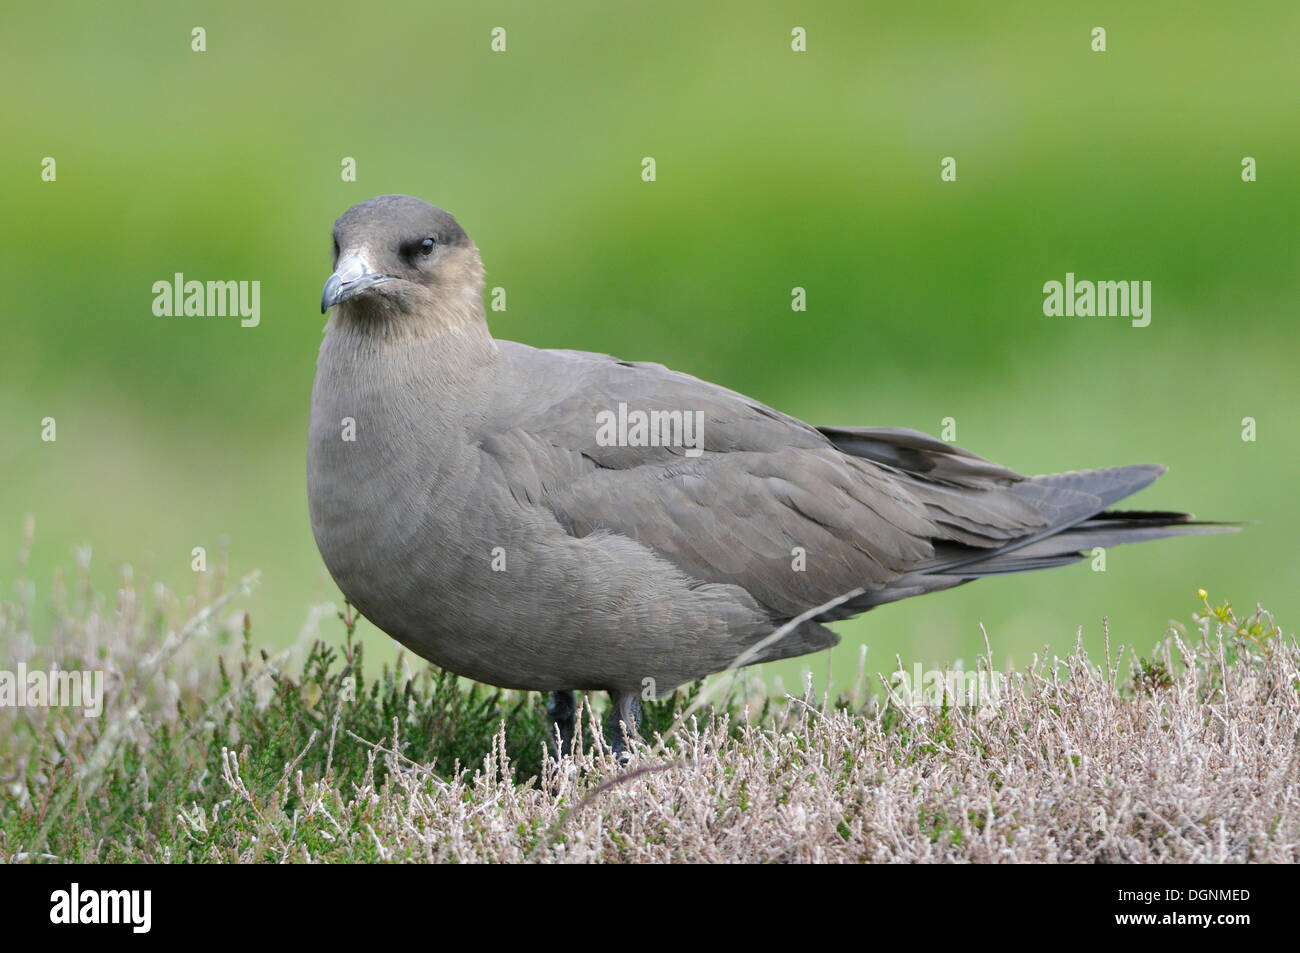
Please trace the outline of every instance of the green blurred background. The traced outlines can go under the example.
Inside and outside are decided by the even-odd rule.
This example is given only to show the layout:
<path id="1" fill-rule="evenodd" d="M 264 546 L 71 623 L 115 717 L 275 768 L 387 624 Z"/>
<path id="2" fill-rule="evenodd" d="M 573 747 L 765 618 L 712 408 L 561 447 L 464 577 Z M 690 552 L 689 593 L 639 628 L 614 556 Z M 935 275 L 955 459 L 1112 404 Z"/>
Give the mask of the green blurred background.
<path id="1" fill-rule="evenodd" d="M 8 4 L 0 15 L 5 136 L 0 257 L 6 332 L 0 395 L 0 583 L 12 593 L 24 515 L 37 520 L 31 574 L 43 591 L 77 544 L 94 546 L 94 575 L 110 588 L 125 561 L 185 592 L 193 589 L 190 548 L 228 538 L 231 573 L 261 569 L 264 581 L 250 604 L 257 643 L 281 648 L 295 641 L 312 605 L 340 598 L 317 557 L 306 514 L 303 450 L 333 219 L 351 204 L 381 192 L 409 192 L 452 210 L 483 251 L 490 285 L 507 288 L 508 311 L 488 315 L 497 337 L 656 361 L 732 387 L 814 423 L 902 425 L 935 433 L 954 416 L 959 444 L 1028 473 L 1155 460 L 1172 471 L 1135 504 L 1260 523 L 1233 537 L 1167 541 L 1110 551 L 1106 573 L 1078 566 L 979 584 L 884 608 L 840 626 L 836 682 L 850 679 L 861 643 L 873 668 L 974 660 L 984 622 L 999 658 L 1024 662 L 1045 643 L 1067 650 L 1079 625 L 1094 648 L 1107 615 L 1113 637 L 1147 651 L 1172 618 L 1188 619 L 1199 586 L 1243 609 L 1260 600 L 1290 628 L 1300 613 L 1296 472 L 1300 267 L 1300 8 L 1295 4 L 911 4 L 866 11 L 863 4 L 467 3 L 305 6 Z M 1070 271 L 1081 278 L 1153 281 L 1153 323 L 1142 330 L 1116 319 L 1044 317 L 1042 285 Z M 261 326 L 243 330 L 236 318 L 155 318 L 151 285 L 180 271 L 190 278 L 261 281 Z M 767 667 L 790 687 L 822 657 Z M 390 640 L 363 626 L 372 650 L 391 658 Z M 957 182 L 940 182 L 941 157 L 957 158 Z M 790 311 L 792 287 L 807 288 L 808 311 Z M 1258 182 L 1242 183 L 1242 157 L 1258 160 Z M 807 53 L 791 52 L 792 27 L 807 29 Z M 507 52 L 490 51 L 490 30 L 506 27 Z M 1090 50 L 1092 27 L 1107 28 L 1107 52 Z M 57 418 L 57 442 L 39 440 L 44 416 Z M 657 182 L 641 181 L 641 157 L 657 159 Z M 341 181 L 342 157 L 356 158 L 358 182 Z M 44 156 L 57 159 L 57 182 L 40 181 Z M 191 52 L 192 27 L 205 28 L 207 52 Z M 1258 420 L 1258 441 L 1241 440 L 1245 416 Z"/>

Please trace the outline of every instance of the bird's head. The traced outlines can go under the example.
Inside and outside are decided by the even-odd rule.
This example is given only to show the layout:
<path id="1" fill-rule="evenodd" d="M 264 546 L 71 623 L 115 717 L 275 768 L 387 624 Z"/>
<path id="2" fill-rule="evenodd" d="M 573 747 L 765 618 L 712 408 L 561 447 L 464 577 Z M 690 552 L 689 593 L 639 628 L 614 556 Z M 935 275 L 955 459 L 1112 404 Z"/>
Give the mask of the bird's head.
<path id="1" fill-rule="evenodd" d="M 351 317 L 450 323 L 482 316 L 483 270 L 478 250 L 450 213 L 419 199 L 404 195 L 382 195 L 355 205 L 336 220 L 333 230 L 333 273 L 325 283 L 321 301 L 322 314 L 337 305 Z"/>

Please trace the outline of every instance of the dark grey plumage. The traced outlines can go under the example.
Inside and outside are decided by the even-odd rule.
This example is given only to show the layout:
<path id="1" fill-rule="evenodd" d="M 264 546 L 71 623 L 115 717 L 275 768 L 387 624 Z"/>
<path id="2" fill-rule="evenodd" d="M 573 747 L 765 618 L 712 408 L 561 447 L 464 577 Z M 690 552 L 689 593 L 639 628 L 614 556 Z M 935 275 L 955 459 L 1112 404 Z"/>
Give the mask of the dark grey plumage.
<path id="1" fill-rule="evenodd" d="M 838 640 L 822 623 L 985 576 L 1064 565 L 1093 547 L 1222 529 L 1180 513 L 1113 511 L 1112 505 L 1156 480 L 1163 467 L 1137 466 L 1027 477 L 921 433 L 897 428 L 816 428 L 725 388 L 655 365 L 576 351 L 540 350 L 490 337 L 481 300 L 483 272 L 477 249 L 448 213 L 408 196 L 382 196 L 349 209 L 335 224 L 335 274 L 326 285 L 321 309 L 335 305 L 322 343 L 312 402 L 307 476 L 312 525 L 323 559 L 343 593 L 377 626 L 428 660 L 462 675 L 503 687 L 555 692 L 610 690 L 633 721 L 635 700 L 647 686 L 660 693 L 725 667 L 786 622 L 859 587 L 863 593 L 795 627 L 750 661 L 772 660 L 824 649 Z M 622 403 L 633 409 L 703 412 L 703 454 L 691 457 L 679 446 L 600 446 L 596 415 Z M 355 420 L 355 440 L 343 440 L 344 418 Z M 806 571 L 794 570 L 796 547 L 806 552 Z"/>

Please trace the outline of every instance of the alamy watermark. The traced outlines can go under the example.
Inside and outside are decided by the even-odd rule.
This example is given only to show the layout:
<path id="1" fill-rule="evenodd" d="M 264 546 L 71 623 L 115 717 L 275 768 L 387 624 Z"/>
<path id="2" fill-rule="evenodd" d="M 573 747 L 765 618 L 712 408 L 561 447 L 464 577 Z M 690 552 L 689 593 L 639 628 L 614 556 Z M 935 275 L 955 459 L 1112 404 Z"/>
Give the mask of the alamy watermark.
<path id="1" fill-rule="evenodd" d="M 257 327 L 260 322 L 260 281 L 185 280 L 183 273 L 177 272 L 171 281 L 161 280 L 152 283 L 154 298 L 152 309 L 155 316 L 179 316 L 218 317 L 241 316 L 241 327 Z"/>
<path id="2" fill-rule="evenodd" d="M 1005 675 L 997 671 L 952 669 L 923 669 L 920 663 L 915 663 L 911 672 L 901 669 L 891 673 L 889 681 L 892 688 L 905 706 L 914 709 L 952 707 L 973 708 L 996 708 L 1002 701 Z"/>
<path id="3" fill-rule="evenodd" d="M 0 707 L 81 707 L 86 718 L 97 718 L 103 711 L 103 687 L 104 673 L 100 671 L 61 670 L 56 667 L 47 671 L 39 668 L 29 670 L 25 663 L 19 663 L 16 671 L 0 670 Z"/>
<path id="4" fill-rule="evenodd" d="M 1076 280 L 1073 272 L 1067 272 L 1064 283 L 1052 279 L 1043 285 L 1044 300 L 1043 313 L 1048 316 L 1083 317 L 1128 317 L 1133 327 L 1145 327 L 1151 323 L 1152 281 L 1106 281 Z"/>
<path id="5" fill-rule="evenodd" d="M 629 410 L 626 403 L 620 402 L 616 410 L 601 410 L 596 415 L 596 443 L 603 447 L 682 447 L 686 457 L 697 457 L 703 454 L 704 439 L 703 435 L 704 419 L 703 411 L 661 410 Z"/>
<path id="6" fill-rule="evenodd" d="M 127 925 L 137 934 L 150 933 L 151 921 L 152 891 L 147 889 L 141 890 L 82 889 L 78 882 L 72 882 L 68 890 L 57 890 L 51 893 L 50 923 L 58 925 Z"/>

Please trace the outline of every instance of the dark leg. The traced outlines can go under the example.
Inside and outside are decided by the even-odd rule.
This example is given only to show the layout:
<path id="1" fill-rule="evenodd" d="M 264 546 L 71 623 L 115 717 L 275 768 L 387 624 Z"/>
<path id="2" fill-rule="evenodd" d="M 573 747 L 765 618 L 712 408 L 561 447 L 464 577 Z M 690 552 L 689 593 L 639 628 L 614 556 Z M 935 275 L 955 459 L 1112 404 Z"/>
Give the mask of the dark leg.
<path id="1" fill-rule="evenodd" d="M 642 713 L 639 697 L 635 692 L 621 693 L 611 692 L 612 705 L 607 717 L 606 728 L 613 752 L 620 762 L 626 764 L 630 759 L 629 744 L 637 739 Z"/>
<path id="2" fill-rule="evenodd" d="M 550 692 L 547 702 L 547 710 L 549 722 L 549 737 L 552 753 L 558 759 L 563 755 L 571 753 L 575 727 L 576 697 L 573 691 Z"/>

